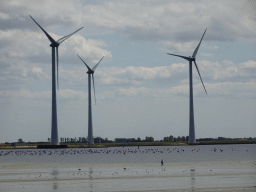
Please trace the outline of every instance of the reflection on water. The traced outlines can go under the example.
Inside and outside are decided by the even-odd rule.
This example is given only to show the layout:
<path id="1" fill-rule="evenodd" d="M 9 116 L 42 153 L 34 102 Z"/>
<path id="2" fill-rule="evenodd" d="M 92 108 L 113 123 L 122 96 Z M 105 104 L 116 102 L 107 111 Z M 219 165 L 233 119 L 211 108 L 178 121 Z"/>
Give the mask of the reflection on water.
<path id="1" fill-rule="evenodd" d="M 57 178 L 59 174 L 59 172 L 57 169 L 53 169 L 51 174 L 53 175 L 54 179 L 59 179 Z M 56 182 L 53 183 L 53 187 L 54 191 L 56 189 L 58 189 L 58 183 Z"/>
<path id="2" fill-rule="evenodd" d="M 89 169 L 89 174 L 92 175 L 93 173 L 93 168 L 91 166 Z"/>
<path id="3" fill-rule="evenodd" d="M 51 173 L 54 177 L 54 179 L 57 179 L 58 174 L 59 176 L 59 171 L 56 169 L 52 170 L 52 173 Z"/>
<path id="4" fill-rule="evenodd" d="M 193 168 L 190 169 L 191 183 L 191 192 L 195 192 L 195 169 Z"/>
<path id="5" fill-rule="evenodd" d="M 89 178 L 92 179 L 93 177 L 93 168 L 91 166 L 89 169 Z"/>
<path id="6" fill-rule="evenodd" d="M 89 186 L 90 192 L 93 192 L 93 169 L 91 166 L 89 169 L 89 179 L 90 177 L 89 182 Z"/>
<path id="7" fill-rule="evenodd" d="M 58 189 L 58 183 L 53 183 L 53 189 Z"/>

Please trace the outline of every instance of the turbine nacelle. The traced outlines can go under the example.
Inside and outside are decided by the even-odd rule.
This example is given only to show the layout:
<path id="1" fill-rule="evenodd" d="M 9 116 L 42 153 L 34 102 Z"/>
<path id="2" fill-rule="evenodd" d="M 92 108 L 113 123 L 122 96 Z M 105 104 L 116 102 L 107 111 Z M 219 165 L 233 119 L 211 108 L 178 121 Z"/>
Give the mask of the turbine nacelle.
<path id="1" fill-rule="evenodd" d="M 195 57 L 191 56 L 187 57 L 188 59 L 186 60 L 191 61 L 195 61 L 197 59 Z"/>
<path id="2" fill-rule="evenodd" d="M 48 46 L 53 47 L 57 47 L 61 44 L 59 44 L 55 42 L 56 43 L 52 43 Z"/>
<path id="3" fill-rule="evenodd" d="M 94 74 L 94 71 L 90 70 L 92 71 L 88 71 L 85 73 L 90 74 Z"/>
<path id="4" fill-rule="evenodd" d="M 191 61 L 195 61 L 196 58 L 194 57 L 190 57 L 192 56 L 188 57 L 191 58 Z"/>

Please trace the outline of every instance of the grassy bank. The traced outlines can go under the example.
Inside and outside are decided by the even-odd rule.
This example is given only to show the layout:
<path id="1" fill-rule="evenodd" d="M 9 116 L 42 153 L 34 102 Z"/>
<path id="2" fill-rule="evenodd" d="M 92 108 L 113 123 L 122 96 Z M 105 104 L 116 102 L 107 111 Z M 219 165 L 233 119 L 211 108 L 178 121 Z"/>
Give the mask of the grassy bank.
<path id="1" fill-rule="evenodd" d="M 138 146 L 187 146 L 188 144 L 184 142 L 130 142 L 126 143 L 103 143 L 99 144 L 89 145 L 86 143 L 63 143 L 63 145 L 67 145 L 69 149 L 70 148 L 99 148 L 118 147 Z M 216 140 L 212 141 L 201 141 L 194 145 L 206 145 L 235 144 L 256 144 L 256 140 Z M 0 145 L 0 149 L 35 149 L 37 148 L 37 144 L 19 144 L 15 146 L 15 147 L 11 145 Z"/>
<path id="2" fill-rule="evenodd" d="M 256 144 L 256 140 L 217 140 L 213 141 L 200 141 L 199 144 L 202 145 L 210 145 L 225 144 Z"/>

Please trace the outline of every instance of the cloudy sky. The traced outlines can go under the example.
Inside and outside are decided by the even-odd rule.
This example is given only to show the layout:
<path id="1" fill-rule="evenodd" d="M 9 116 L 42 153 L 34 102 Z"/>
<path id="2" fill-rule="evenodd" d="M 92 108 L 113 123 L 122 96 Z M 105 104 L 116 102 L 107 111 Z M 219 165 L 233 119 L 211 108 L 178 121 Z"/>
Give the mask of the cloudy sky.
<path id="1" fill-rule="evenodd" d="M 51 52 L 50 43 L 45 35 L 29 16 L 30 15 L 56 40 L 82 27 L 85 27 L 60 45 L 59 50 L 60 59 L 59 76 L 60 88 L 57 95 L 59 137 L 87 137 L 88 95 L 88 80 L 86 67 L 77 56 L 78 53 L 92 68 L 105 55 L 95 73 L 95 80 L 97 105 L 93 104 L 93 135 L 110 139 L 153 136 L 157 141 L 168 135 L 188 136 L 189 112 L 188 61 L 166 54 L 170 53 L 191 56 L 206 27 L 207 31 L 197 55 L 197 63 L 208 94 L 206 95 L 195 68 L 193 67 L 195 125 L 196 138 L 217 137 L 256 137 L 256 55 L 256 2 L 252 0 L 171 0 L 75 0 L 71 1 L 57 0 L 34 1 L 28 0 L 0 0 L 0 143 L 16 141 L 19 137 L 26 141 L 47 141 L 51 128 Z"/>

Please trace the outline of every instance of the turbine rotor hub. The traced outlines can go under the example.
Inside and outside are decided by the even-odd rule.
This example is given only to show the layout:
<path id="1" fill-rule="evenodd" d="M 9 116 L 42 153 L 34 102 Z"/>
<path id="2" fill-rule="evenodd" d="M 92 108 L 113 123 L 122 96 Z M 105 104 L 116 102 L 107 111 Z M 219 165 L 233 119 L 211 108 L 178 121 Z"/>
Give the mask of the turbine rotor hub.
<path id="1" fill-rule="evenodd" d="M 87 71 L 87 74 L 93 74 L 95 72 L 93 71 Z"/>
<path id="2" fill-rule="evenodd" d="M 191 56 L 189 56 L 190 60 L 191 61 L 195 61 L 195 57 Z"/>
<path id="3" fill-rule="evenodd" d="M 59 45 L 59 44 L 55 42 L 56 43 L 52 43 L 51 42 L 50 47 L 58 47 Z"/>

